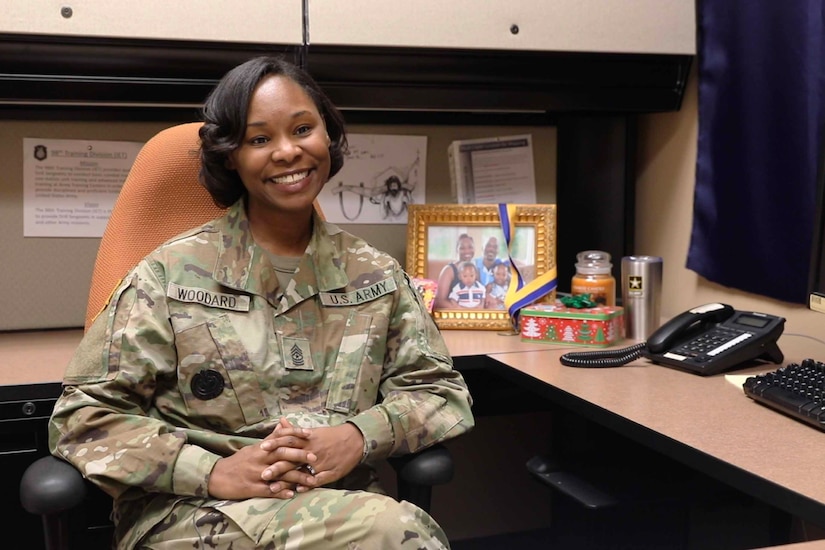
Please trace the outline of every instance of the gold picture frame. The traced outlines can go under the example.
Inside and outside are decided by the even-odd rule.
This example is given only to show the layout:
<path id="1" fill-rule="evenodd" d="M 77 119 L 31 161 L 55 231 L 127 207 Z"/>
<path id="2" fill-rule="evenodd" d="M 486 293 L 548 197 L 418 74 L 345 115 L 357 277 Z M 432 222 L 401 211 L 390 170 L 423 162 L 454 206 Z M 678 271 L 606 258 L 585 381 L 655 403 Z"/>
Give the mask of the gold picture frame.
<path id="1" fill-rule="evenodd" d="M 439 329 L 513 330 L 510 317 L 499 298 L 492 297 L 498 290 L 487 285 L 491 279 L 500 286 L 501 268 L 488 261 L 497 243 L 497 260 L 507 265 L 512 257 L 526 283 L 556 267 L 556 205 L 523 204 L 509 205 L 515 211 L 511 216 L 515 229 L 509 251 L 506 244 L 497 205 L 413 204 L 408 206 L 407 245 L 407 271 L 413 278 L 434 280 L 437 284 L 432 314 Z M 485 289 L 484 293 L 473 294 L 468 288 L 477 288 L 476 284 L 455 286 L 461 282 L 457 267 L 462 267 L 468 282 L 472 281 L 469 261 L 476 265 L 475 276 Z M 552 302 L 555 298 L 554 291 L 540 300 Z M 472 248 L 472 257 L 468 260 L 468 248 Z M 483 301 L 480 305 L 476 303 L 480 297 Z"/>

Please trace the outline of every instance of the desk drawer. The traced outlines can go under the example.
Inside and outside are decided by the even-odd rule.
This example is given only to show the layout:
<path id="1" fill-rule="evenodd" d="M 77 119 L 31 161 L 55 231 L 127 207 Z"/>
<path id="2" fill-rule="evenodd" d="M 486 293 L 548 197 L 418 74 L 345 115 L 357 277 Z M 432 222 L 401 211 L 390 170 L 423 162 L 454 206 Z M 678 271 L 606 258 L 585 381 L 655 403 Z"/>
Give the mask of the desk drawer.
<path id="1" fill-rule="evenodd" d="M 48 419 L 52 413 L 56 400 L 52 398 L 50 399 L 34 399 L 4 402 L 0 402 L 0 426 L 4 423 L 11 423 L 22 420 Z"/>

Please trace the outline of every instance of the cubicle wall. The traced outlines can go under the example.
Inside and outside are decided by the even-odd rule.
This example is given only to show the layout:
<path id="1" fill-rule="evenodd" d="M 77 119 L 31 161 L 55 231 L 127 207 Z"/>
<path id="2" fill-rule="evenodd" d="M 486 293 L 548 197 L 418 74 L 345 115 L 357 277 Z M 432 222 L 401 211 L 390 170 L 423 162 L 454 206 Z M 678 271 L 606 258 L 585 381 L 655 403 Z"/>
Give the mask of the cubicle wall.
<path id="1" fill-rule="evenodd" d="M 83 325 L 89 283 L 99 238 L 23 237 L 23 138 L 145 141 L 159 130 L 171 124 L 167 122 L 40 121 L 8 120 L 2 122 L 0 137 L 0 220 L 0 254 L 4 284 L 0 286 L 0 301 L 3 305 L 3 313 L 0 317 L 0 330 L 78 327 Z M 354 124 L 348 129 L 352 133 L 427 135 L 426 199 L 428 203 L 450 202 L 449 177 L 447 169 L 447 147 L 451 140 L 529 133 L 533 136 L 534 161 L 538 202 L 554 203 L 556 199 L 556 129 L 552 126 L 509 127 L 503 126 L 456 126 L 372 125 Z M 405 265 L 406 225 L 341 225 L 394 256 Z"/>

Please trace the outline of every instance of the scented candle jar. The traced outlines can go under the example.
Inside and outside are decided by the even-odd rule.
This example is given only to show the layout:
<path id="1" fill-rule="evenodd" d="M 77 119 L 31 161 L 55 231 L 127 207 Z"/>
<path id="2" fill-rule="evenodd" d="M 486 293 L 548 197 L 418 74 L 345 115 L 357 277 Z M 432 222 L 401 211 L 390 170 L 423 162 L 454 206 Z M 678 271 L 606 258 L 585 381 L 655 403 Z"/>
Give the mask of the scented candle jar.
<path id="1" fill-rule="evenodd" d="M 616 283 L 612 273 L 611 257 L 609 253 L 597 250 L 589 250 L 577 253 L 576 273 L 572 279 L 571 290 L 572 295 L 590 294 L 592 300 L 601 306 L 616 306 Z"/>

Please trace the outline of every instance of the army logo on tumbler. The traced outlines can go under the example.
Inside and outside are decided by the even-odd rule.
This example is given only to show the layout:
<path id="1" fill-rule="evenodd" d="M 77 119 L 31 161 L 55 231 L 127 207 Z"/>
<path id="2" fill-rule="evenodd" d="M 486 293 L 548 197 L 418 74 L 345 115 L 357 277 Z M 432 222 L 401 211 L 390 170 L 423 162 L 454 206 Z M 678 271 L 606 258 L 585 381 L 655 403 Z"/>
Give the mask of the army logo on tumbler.
<path id="1" fill-rule="evenodd" d="M 647 256 L 627 256 L 622 259 L 621 267 L 622 285 L 622 305 L 624 309 L 625 334 L 626 338 L 639 341 L 645 341 L 660 324 L 660 311 L 663 261 L 661 257 Z"/>

